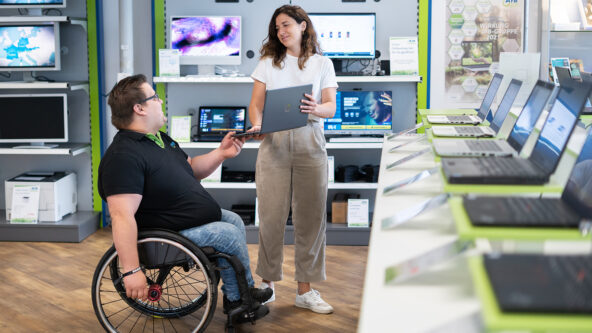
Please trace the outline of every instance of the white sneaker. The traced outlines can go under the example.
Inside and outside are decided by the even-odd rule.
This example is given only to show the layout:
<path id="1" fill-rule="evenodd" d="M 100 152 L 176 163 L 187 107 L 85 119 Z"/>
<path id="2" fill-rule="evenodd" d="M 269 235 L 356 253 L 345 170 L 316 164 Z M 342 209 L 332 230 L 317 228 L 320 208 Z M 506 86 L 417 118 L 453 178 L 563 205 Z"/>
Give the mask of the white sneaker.
<path id="1" fill-rule="evenodd" d="M 259 286 L 260 290 L 261 289 L 271 288 L 273 292 L 272 296 L 266 301 L 261 304 L 265 304 L 276 301 L 275 300 L 275 292 L 274 285 L 270 286 L 268 283 L 262 282 Z"/>
<path id="2" fill-rule="evenodd" d="M 317 313 L 326 314 L 332 313 L 334 311 L 333 307 L 324 301 L 321 297 L 319 292 L 313 289 L 306 293 L 301 295 L 297 295 L 295 301 L 295 306 L 302 308 L 310 309 L 312 311 Z"/>

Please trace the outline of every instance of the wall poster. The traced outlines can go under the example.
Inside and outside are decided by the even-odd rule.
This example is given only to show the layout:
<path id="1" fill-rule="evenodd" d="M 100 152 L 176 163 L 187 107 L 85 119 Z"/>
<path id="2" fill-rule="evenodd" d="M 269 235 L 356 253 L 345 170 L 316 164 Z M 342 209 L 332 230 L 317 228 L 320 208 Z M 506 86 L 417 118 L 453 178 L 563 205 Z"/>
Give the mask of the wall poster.
<path id="1" fill-rule="evenodd" d="M 436 32 L 439 36 L 433 36 L 432 51 L 432 59 L 442 58 L 432 63 L 432 108 L 441 107 L 478 107 L 485 94 L 492 75 L 497 71 L 501 52 L 522 52 L 523 40 L 524 0 L 447 0 L 433 2 L 434 7 L 446 5 L 446 9 L 431 8 L 434 18 L 432 22 L 432 33 Z M 444 29 L 439 28 L 444 24 Z"/>

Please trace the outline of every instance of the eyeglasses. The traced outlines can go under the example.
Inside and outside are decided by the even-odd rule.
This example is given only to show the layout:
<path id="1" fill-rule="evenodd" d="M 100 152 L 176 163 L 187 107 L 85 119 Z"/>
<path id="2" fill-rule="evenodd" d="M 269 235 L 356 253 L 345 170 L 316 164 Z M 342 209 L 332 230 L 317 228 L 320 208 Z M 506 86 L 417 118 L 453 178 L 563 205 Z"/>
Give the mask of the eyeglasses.
<path id="1" fill-rule="evenodd" d="M 154 95 L 146 98 L 138 102 L 140 103 L 137 104 L 141 104 L 146 102 L 152 99 L 156 99 L 159 100 L 159 98 L 158 94 L 155 93 Z"/>

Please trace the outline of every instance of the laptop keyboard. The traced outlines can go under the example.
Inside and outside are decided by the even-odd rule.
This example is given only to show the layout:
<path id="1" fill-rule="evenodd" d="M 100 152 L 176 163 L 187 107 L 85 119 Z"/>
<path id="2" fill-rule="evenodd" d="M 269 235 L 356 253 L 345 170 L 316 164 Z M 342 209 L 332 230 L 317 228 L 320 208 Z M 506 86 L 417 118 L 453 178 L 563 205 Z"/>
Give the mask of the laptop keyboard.
<path id="1" fill-rule="evenodd" d="M 506 174 L 514 176 L 523 176 L 528 177 L 539 176 L 532 167 L 527 167 L 528 164 L 518 160 L 514 158 L 499 158 L 493 157 L 491 158 L 475 158 L 476 162 L 480 167 L 484 174 L 489 175 L 504 175 Z"/>
<path id="2" fill-rule="evenodd" d="M 512 197 L 502 199 L 502 204 L 508 209 L 510 216 L 513 216 L 515 222 L 522 224 L 532 224 L 537 225 L 546 224 L 545 221 L 548 221 L 553 224 L 566 224 L 574 221 L 574 215 L 567 212 L 560 200 L 554 199 L 538 199 L 528 198 Z M 576 216 L 575 216 L 576 220 L 580 219 Z"/>
<path id="3" fill-rule="evenodd" d="M 472 118 L 468 116 L 447 116 L 448 121 L 456 123 L 467 122 L 473 122 Z"/>
<path id="4" fill-rule="evenodd" d="M 482 129 L 478 127 L 466 126 L 458 126 L 460 127 L 455 127 L 455 131 L 460 134 L 481 134 L 483 133 Z"/>
<path id="5" fill-rule="evenodd" d="M 476 151 L 492 151 L 499 152 L 503 150 L 498 146 L 496 142 L 492 141 L 484 140 L 468 140 L 465 142 L 470 149 Z"/>

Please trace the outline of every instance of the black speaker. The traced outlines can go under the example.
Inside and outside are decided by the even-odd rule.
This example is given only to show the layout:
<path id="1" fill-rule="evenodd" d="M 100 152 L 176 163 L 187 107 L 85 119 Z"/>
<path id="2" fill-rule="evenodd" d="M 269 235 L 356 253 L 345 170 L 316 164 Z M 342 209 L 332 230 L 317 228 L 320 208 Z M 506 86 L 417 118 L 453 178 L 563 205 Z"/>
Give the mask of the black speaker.
<path id="1" fill-rule="evenodd" d="M 247 58 L 249 58 L 249 59 L 253 58 L 255 54 L 254 53 L 252 50 L 248 50 L 246 53 Z"/>
<path id="2" fill-rule="evenodd" d="M 381 54 L 381 52 L 379 50 L 375 50 L 375 57 L 376 59 L 380 58 Z"/>
<path id="3" fill-rule="evenodd" d="M 390 75 L 390 60 L 381 60 L 380 63 L 380 67 L 385 73 L 385 75 Z"/>

